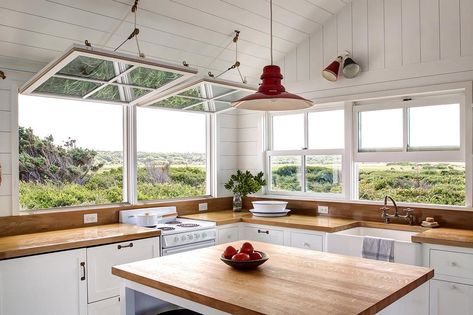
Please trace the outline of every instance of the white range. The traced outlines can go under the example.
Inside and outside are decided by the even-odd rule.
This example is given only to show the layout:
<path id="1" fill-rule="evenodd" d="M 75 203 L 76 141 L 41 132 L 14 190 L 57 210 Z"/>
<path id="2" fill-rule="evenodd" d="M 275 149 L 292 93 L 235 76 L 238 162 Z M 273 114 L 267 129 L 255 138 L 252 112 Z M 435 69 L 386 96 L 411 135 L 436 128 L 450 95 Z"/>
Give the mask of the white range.
<path id="1" fill-rule="evenodd" d="M 160 252 L 162 256 L 215 245 L 216 241 L 216 223 L 214 222 L 177 218 L 177 211 L 176 207 L 157 207 L 155 208 L 137 209 L 120 211 L 120 222 L 125 223 L 144 226 L 161 230 L 161 248 Z"/>

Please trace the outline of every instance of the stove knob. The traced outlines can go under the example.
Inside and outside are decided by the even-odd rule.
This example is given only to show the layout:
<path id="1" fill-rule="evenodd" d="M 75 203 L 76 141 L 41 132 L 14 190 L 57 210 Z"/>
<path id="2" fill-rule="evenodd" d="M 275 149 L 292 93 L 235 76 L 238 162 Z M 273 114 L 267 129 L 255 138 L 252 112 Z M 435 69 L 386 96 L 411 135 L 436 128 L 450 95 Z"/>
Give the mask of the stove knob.
<path id="1" fill-rule="evenodd" d="M 174 237 L 174 241 L 175 243 L 179 242 L 179 237 L 177 236 Z"/>
<path id="2" fill-rule="evenodd" d="M 193 239 L 193 235 L 188 235 L 188 239 L 191 240 Z"/>
<path id="3" fill-rule="evenodd" d="M 205 232 L 202 233 L 202 238 L 206 238 L 207 237 L 207 233 Z"/>
<path id="4" fill-rule="evenodd" d="M 196 233 L 195 236 L 196 239 L 199 239 L 200 238 L 200 234 Z"/>
<path id="5" fill-rule="evenodd" d="M 181 238 L 182 241 L 186 241 L 186 237 L 184 234 Z"/>

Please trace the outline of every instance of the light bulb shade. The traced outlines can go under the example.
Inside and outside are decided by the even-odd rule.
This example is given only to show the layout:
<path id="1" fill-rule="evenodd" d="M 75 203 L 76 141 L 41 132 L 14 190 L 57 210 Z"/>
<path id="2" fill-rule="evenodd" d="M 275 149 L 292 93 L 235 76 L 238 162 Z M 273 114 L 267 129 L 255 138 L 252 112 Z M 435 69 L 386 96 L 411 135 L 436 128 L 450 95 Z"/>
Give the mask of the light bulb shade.
<path id="1" fill-rule="evenodd" d="M 360 67 L 350 56 L 346 57 L 343 63 L 343 68 L 342 70 L 344 77 L 350 79 L 355 77 L 359 74 L 360 70 Z"/>
<path id="2" fill-rule="evenodd" d="M 337 80 L 341 61 L 342 61 L 342 57 L 340 56 L 338 56 L 333 62 L 322 71 L 322 76 L 329 81 L 331 81 L 333 82 Z"/>
<path id="3" fill-rule="evenodd" d="M 306 99 L 294 94 L 285 91 L 285 87 L 280 83 L 283 78 L 279 66 L 273 65 L 268 65 L 263 68 L 263 73 L 261 76 L 262 83 L 261 83 L 257 92 L 242 98 L 232 103 L 233 108 L 266 111 L 279 111 L 305 109 L 310 107 L 313 105 L 312 101 Z"/>

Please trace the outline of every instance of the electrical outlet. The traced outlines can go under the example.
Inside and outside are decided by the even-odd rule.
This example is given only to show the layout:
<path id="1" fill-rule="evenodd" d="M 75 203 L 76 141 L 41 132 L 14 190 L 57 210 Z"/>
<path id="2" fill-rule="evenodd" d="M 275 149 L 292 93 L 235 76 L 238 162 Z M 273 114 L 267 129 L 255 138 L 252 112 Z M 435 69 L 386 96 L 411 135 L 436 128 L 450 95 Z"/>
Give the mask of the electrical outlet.
<path id="1" fill-rule="evenodd" d="M 319 214 L 328 214 L 329 212 L 329 207 L 327 206 L 318 206 L 318 210 L 317 210 Z"/>
<path id="2" fill-rule="evenodd" d="M 84 224 L 96 223 L 98 221 L 98 217 L 97 213 L 93 213 L 91 214 L 84 214 Z"/>
<path id="3" fill-rule="evenodd" d="M 208 210 L 208 204 L 206 203 L 200 203 L 198 204 L 199 210 L 200 211 L 204 211 Z"/>

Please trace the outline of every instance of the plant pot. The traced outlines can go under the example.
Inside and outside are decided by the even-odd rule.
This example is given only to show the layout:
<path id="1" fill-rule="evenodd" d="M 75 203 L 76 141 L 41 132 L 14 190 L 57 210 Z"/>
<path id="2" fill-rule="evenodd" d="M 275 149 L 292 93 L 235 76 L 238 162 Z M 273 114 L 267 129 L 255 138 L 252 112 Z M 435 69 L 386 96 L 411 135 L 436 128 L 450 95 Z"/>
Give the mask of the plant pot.
<path id="1" fill-rule="evenodd" d="M 233 211 L 236 212 L 241 212 L 242 210 L 242 197 L 240 193 L 234 193 L 233 200 Z"/>

